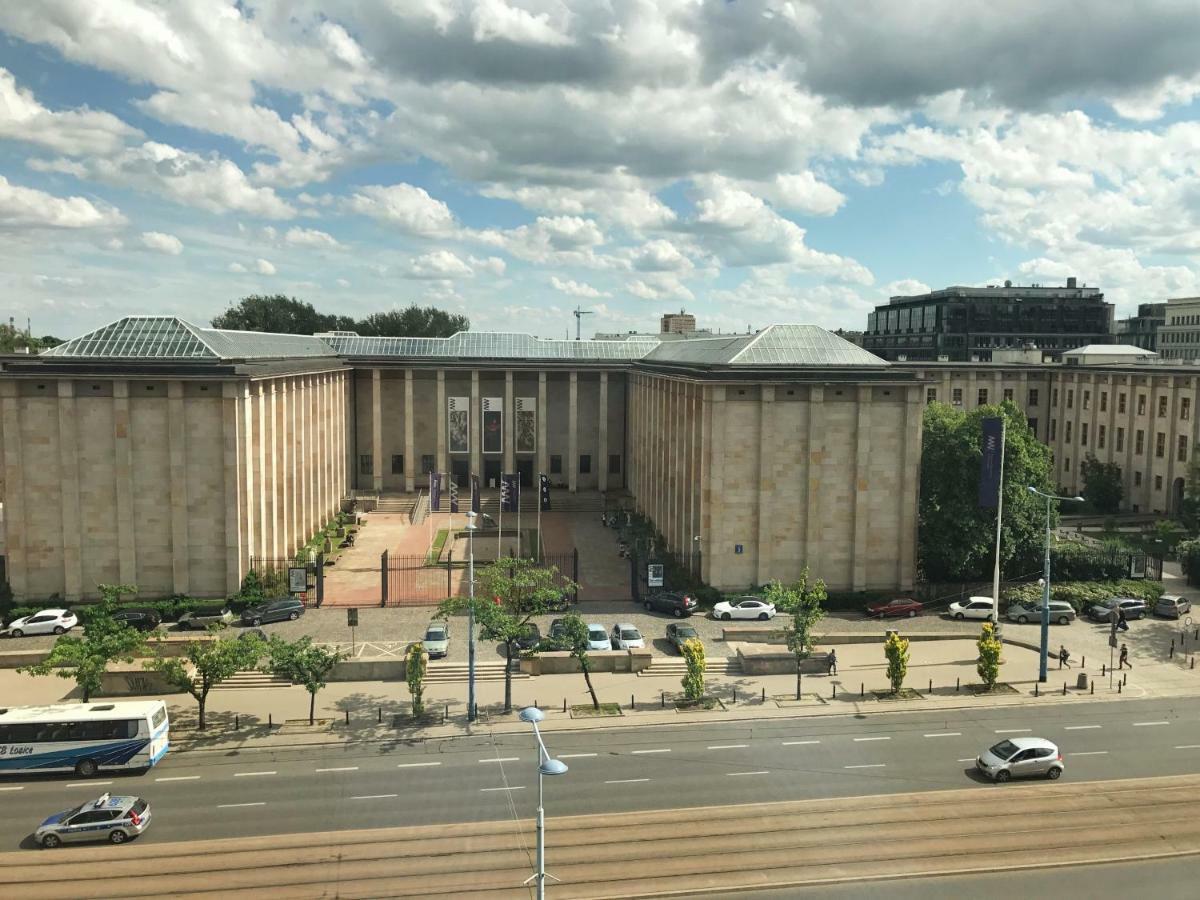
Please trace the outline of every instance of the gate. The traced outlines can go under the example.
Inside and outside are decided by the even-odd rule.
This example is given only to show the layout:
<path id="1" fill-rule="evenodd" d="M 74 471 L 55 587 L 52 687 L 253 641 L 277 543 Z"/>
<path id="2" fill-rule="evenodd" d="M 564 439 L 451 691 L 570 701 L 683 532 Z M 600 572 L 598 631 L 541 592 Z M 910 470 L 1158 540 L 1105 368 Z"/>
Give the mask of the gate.
<path id="1" fill-rule="evenodd" d="M 291 558 L 249 557 L 249 571 L 256 574 L 262 587 L 263 596 L 268 598 L 294 596 L 304 600 L 306 607 L 320 607 L 324 598 L 324 554 L 317 554 L 313 556 L 301 555 Z M 294 568 L 304 568 L 306 573 L 306 591 L 294 593 L 289 590 L 289 570 Z"/>

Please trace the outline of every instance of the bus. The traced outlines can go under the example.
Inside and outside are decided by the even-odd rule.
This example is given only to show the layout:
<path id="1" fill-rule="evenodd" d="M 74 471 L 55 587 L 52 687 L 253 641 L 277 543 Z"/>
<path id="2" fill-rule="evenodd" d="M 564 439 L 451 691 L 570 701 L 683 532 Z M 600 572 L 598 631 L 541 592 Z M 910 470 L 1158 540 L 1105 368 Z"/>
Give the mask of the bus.
<path id="1" fill-rule="evenodd" d="M 0 774 L 73 772 L 82 777 L 93 777 L 101 770 L 147 769 L 157 764 L 166 753 L 169 745 L 167 708 L 163 701 L 101 702 L 82 704 L 64 704 L 24 707 L 0 707 Z"/>

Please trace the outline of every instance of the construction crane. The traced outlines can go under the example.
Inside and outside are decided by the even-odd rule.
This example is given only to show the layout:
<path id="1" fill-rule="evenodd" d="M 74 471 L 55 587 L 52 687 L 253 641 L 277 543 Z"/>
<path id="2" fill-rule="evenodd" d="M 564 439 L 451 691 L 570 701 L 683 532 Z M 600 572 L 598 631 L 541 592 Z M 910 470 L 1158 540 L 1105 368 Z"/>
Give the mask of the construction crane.
<path id="1" fill-rule="evenodd" d="M 581 321 L 583 316 L 595 314 L 594 311 L 586 311 L 579 307 L 578 307 L 572 312 L 576 319 L 576 339 L 578 342 L 581 338 Z"/>

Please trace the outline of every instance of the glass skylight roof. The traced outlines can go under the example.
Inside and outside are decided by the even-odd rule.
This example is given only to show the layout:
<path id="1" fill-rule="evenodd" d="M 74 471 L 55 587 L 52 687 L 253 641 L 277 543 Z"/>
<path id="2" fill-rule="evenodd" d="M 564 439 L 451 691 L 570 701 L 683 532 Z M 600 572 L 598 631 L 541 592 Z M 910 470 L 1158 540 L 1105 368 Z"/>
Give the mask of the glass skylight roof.
<path id="1" fill-rule="evenodd" d="M 813 325 L 784 324 L 770 326 L 755 336 L 729 361 L 733 365 L 775 365 L 828 367 L 833 366 L 888 366 L 887 362 L 839 336 Z"/>
<path id="2" fill-rule="evenodd" d="M 578 341 L 543 339 L 520 333 L 460 332 L 448 338 L 351 337 L 330 336 L 323 339 L 342 356 L 391 356 L 416 358 L 503 359 L 575 359 L 616 360 L 639 359 L 659 343 L 654 339 L 611 341 Z"/>
<path id="3" fill-rule="evenodd" d="M 313 336 L 234 331 L 201 328 L 174 317 L 154 316 L 130 316 L 45 351 L 40 355 L 56 357 L 130 359 L 219 360 L 335 356 L 328 344 Z"/>

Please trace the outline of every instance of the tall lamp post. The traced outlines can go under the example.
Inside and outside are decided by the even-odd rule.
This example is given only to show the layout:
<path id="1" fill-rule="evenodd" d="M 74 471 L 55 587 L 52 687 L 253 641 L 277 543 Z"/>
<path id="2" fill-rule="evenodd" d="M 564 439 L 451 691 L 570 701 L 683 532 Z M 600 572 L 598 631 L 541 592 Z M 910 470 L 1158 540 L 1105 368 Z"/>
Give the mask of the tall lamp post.
<path id="1" fill-rule="evenodd" d="M 476 523 L 478 516 L 491 521 L 491 517 L 485 513 L 467 512 L 468 547 L 468 583 L 469 594 L 468 617 L 468 660 L 469 664 L 468 681 L 468 723 L 476 722 L 475 679 L 475 663 L 476 655 L 474 601 L 474 571 L 473 536 L 478 527 Z"/>
<path id="2" fill-rule="evenodd" d="M 536 825 L 536 859 L 537 871 L 524 884 L 536 881 L 536 900 L 545 900 L 545 881 L 546 877 L 555 878 L 545 872 L 545 830 L 543 796 L 543 775 L 562 775 L 568 771 L 567 765 L 557 759 L 550 757 L 540 734 L 538 723 L 544 719 L 544 714 L 538 707 L 527 707 L 520 712 L 519 718 L 532 725 L 539 750 L 538 785 L 538 801 Z"/>
<path id="3" fill-rule="evenodd" d="M 1051 501 L 1069 501 L 1084 502 L 1084 497 L 1076 495 L 1072 497 L 1062 496 L 1046 493 L 1032 486 L 1027 487 L 1030 492 L 1046 500 L 1046 520 L 1043 573 L 1043 590 L 1041 622 L 1041 648 L 1039 668 L 1039 682 L 1045 683 L 1048 679 L 1049 628 L 1050 575 Z M 999 597 L 996 601 L 998 607 Z"/>

